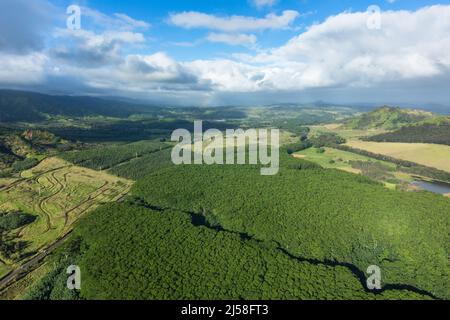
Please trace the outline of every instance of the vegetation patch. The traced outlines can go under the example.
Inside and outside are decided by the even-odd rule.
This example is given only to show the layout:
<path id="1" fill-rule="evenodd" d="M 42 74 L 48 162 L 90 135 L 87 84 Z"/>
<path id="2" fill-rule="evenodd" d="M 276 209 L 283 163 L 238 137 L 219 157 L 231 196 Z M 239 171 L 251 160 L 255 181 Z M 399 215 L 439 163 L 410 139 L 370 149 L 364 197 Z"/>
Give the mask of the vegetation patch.
<path id="1" fill-rule="evenodd" d="M 47 158 L 37 166 L 21 174 L 26 178 L 14 180 L 0 188 L 0 211 L 9 213 L 0 217 L 0 229 L 3 225 L 3 238 L 4 250 L 0 254 L 0 258 L 6 263 L 13 266 L 18 264 L 25 258 L 33 255 L 51 244 L 71 230 L 74 222 L 81 216 L 104 202 L 114 201 L 124 196 L 128 191 L 131 185 L 130 181 L 113 176 L 103 172 L 99 172 L 84 168 L 74 166 L 67 162 L 58 158 Z"/>
<path id="2" fill-rule="evenodd" d="M 391 143 L 359 141 L 355 140 L 353 141 L 349 141 L 346 145 L 350 147 L 367 151 L 372 153 L 379 154 L 398 159 L 416 163 L 426 166 L 449 172 L 450 172 L 450 152 L 450 146 L 416 143 Z"/>
<path id="3" fill-rule="evenodd" d="M 450 117 L 447 120 L 440 123 L 428 123 L 404 127 L 396 131 L 376 135 L 366 138 L 367 141 L 380 142 L 392 142 L 415 143 L 424 143 L 441 144 L 450 146 Z"/>
<path id="4" fill-rule="evenodd" d="M 217 221 L 227 230 L 247 234 L 258 240 L 279 242 L 282 247 L 293 255 L 323 261 L 327 260 L 351 263 L 364 271 L 370 265 L 379 265 L 383 271 L 384 284 L 401 284 L 410 285 L 431 292 L 437 296 L 448 297 L 448 281 L 441 281 L 449 278 L 448 259 L 448 233 L 450 202 L 442 196 L 426 193 L 411 193 L 389 190 L 378 183 L 361 176 L 333 170 L 295 168 L 296 158 L 290 162 L 285 162 L 279 174 L 272 177 L 260 177 L 258 169 L 245 166 L 180 166 L 151 175 L 139 181 L 135 186 L 133 194 L 141 197 L 154 207 L 169 208 L 200 213 Z"/>
<path id="5" fill-rule="evenodd" d="M 409 291 L 389 290 L 379 294 L 369 293 L 364 290 L 359 280 L 348 268 L 341 266 L 329 266 L 302 261 L 283 252 L 273 243 L 256 241 L 239 234 L 195 223 L 191 214 L 175 210 L 156 210 L 128 202 L 121 204 L 106 205 L 81 221 L 63 253 L 55 256 L 56 269 L 30 292 L 29 299 L 127 299 L 131 300 L 178 299 L 244 299 L 248 300 L 273 299 L 427 299 L 427 296 Z M 63 267 L 74 262 L 83 270 L 83 284 L 79 296 L 74 297 L 73 292 L 64 289 L 66 276 Z"/>

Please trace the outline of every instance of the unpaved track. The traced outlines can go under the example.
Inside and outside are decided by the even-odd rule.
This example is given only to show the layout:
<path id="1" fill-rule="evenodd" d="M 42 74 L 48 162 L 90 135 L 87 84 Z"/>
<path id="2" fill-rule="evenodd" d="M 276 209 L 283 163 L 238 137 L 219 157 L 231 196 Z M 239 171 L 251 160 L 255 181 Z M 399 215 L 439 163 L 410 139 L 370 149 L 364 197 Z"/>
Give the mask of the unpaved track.
<path id="1" fill-rule="evenodd" d="M 87 199 L 64 213 L 65 222 L 64 224 L 64 228 L 67 226 L 69 218 L 69 214 L 73 212 L 85 204 L 94 200 L 100 195 L 110 189 L 107 189 L 102 191 L 97 195 L 93 197 L 91 196 L 96 193 L 105 187 L 110 183 L 106 182 L 102 185 L 102 186 L 90 194 L 89 195 Z M 88 210 L 91 206 L 95 204 L 96 203 L 93 203 L 79 213 L 80 214 L 81 214 Z"/>
<path id="2" fill-rule="evenodd" d="M 53 185 L 51 189 L 55 187 L 55 191 L 52 194 L 45 198 L 40 201 L 38 205 L 41 211 L 44 213 L 47 225 L 47 229 L 45 232 L 50 231 L 53 227 L 51 221 L 51 212 L 45 209 L 45 205 L 47 204 L 49 200 L 60 194 L 66 188 L 60 181 L 56 176 L 56 173 L 60 172 L 59 171 L 59 170 L 57 171 L 53 171 L 50 175 L 52 179 L 51 178 L 47 176 L 48 181 Z M 54 181 L 51 180 L 53 179 Z"/>
<path id="3" fill-rule="evenodd" d="M 44 258 L 52 252 L 59 247 L 66 241 L 70 234 L 70 232 L 64 236 L 48 247 L 40 253 L 29 260 L 19 267 L 13 270 L 0 280 L 0 290 L 4 289 L 9 285 L 23 277 L 38 267 Z"/>
<path id="4" fill-rule="evenodd" d="M 70 235 L 72 231 L 71 230 L 61 238 L 51 245 L 29 260 L 19 267 L 13 270 L 0 280 L 0 290 L 1 290 L 12 284 L 16 281 L 22 278 L 40 266 L 42 261 L 52 252 L 63 244 L 67 240 Z M 109 188 L 103 190 L 95 196 L 91 196 L 109 184 L 107 181 L 104 185 L 89 195 L 88 199 L 84 202 L 78 205 L 65 213 L 67 223 L 69 213 L 75 210 L 84 204 L 91 201 L 91 202 L 111 189 Z M 119 201 L 124 198 L 129 191 L 130 187 L 125 188 L 115 196 L 116 201 Z M 79 213 L 82 214 L 88 210 L 94 203 L 86 208 Z"/>
<path id="5" fill-rule="evenodd" d="M 45 217 L 47 225 L 47 231 L 52 228 L 51 221 L 51 214 L 45 208 L 45 204 L 51 199 L 59 194 L 67 188 L 67 177 L 71 172 L 65 172 L 62 178 L 64 182 L 63 184 L 56 175 L 62 170 L 73 166 L 69 165 L 56 168 L 38 174 L 30 178 L 22 178 L 1 189 L 0 191 L 7 191 L 20 184 L 30 181 L 34 181 L 40 185 L 44 185 L 38 179 L 45 178 L 49 181 L 52 194 L 39 201 L 38 207 Z M 0 290 L 4 289 L 40 266 L 42 261 L 52 252 L 63 244 L 73 230 L 65 230 L 68 232 L 46 248 L 42 250 L 36 255 L 29 260 L 25 262 L 20 266 L 10 272 L 0 280 Z M 70 213 L 88 204 L 89 205 L 78 213 L 79 216 L 89 210 L 95 204 L 95 200 L 111 190 L 109 186 L 110 182 L 106 181 L 103 185 L 93 192 L 89 194 L 86 200 L 64 213 L 65 219 L 65 223 L 64 228 L 69 227 L 67 225 Z M 117 189 L 117 194 L 110 199 L 121 199 L 129 192 L 130 187 Z"/>
<path id="6" fill-rule="evenodd" d="M 28 178 L 23 178 L 19 179 L 8 185 L 0 189 L 0 191 L 6 191 L 19 184 L 30 180 L 35 180 L 44 175 L 54 171 L 61 170 L 61 169 L 70 167 L 73 165 L 66 165 L 68 166 L 64 166 L 52 169 L 45 172 L 42 172 L 32 177 Z"/>

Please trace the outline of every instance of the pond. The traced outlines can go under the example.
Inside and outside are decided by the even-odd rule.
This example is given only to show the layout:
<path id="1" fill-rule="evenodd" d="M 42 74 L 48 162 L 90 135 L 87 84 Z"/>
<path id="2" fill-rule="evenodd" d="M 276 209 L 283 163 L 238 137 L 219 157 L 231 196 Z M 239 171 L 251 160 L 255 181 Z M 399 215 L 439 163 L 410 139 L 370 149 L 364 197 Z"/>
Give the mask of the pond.
<path id="1" fill-rule="evenodd" d="M 431 192 L 439 194 L 450 194 L 450 184 L 442 182 L 436 181 L 430 181 L 418 180 L 418 179 L 413 182 L 412 181 L 412 185 Z"/>

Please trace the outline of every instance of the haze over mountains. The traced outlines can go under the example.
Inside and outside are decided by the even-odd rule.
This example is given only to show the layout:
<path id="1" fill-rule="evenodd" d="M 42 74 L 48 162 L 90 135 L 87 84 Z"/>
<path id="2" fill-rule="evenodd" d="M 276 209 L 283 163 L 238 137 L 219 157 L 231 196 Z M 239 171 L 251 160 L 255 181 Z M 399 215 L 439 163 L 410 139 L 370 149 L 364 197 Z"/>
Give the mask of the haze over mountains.
<path id="1" fill-rule="evenodd" d="M 27 91 L 8 90 L 0 89 L 0 122 L 29 121 L 40 121 L 44 120 L 49 116 L 64 116 L 75 117 L 98 116 L 125 118 L 134 114 L 138 114 L 150 112 L 153 108 L 164 108 L 162 106 L 157 107 L 153 104 L 138 100 L 133 100 L 125 98 L 117 98 L 82 96 L 51 95 Z M 277 105 L 294 107 L 311 106 L 325 108 L 338 105 L 321 101 L 310 103 L 290 103 L 286 104 L 282 103 Z M 373 109 L 378 106 L 367 104 L 352 105 L 350 106 L 360 111 Z M 439 113 L 446 107 L 439 106 L 425 107 L 419 108 Z"/>

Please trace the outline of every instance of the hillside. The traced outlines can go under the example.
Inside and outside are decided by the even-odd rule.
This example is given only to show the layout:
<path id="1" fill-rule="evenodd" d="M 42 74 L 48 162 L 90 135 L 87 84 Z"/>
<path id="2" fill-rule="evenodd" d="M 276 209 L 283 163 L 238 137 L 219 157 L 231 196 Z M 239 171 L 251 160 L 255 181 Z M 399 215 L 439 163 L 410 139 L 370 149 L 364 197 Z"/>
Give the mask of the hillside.
<path id="1" fill-rule="evenodd" d="M 62 139 L 49 132 L 41 130 L 31 130 L 31 129 L 20 131 L 18 129 L 2 132 L 0 129 L 0 169 L 4 170 L 12 165 L 17 167 L 17 169 L 24 169 L 22 165 L 24 162 L 29 162 L 29 166 L 33 164 L 27 157 L 39 154 L 47 154 L 64 151 L 67 151 L 81 146 L 79 144 L 73 143 Z"/>
<path id="2" fill-rule="evenodd" d="M 380 142 L 393 142 L 416 143 L 428 143 L 450 145 L 450 117 L 443 117 L 436 121 L 407 126 L 401 128 L 395 131 L 376 135 L 366 138 L 367 141 Z"/>
<path id="3" fill-rule="evenodd" d="M 428 193 L 417 194 L 390 190 L 367 178 L 335 170 L 328 170 L 283 155 L 281 174 L 269 178 L 260 176 L 258 166 L 181 166 L 166 168 L 148 175 L 144 171 L 127 201 L 100 209 L 81 221 L 63 254 L 57 256 L 55 271 L 47 275 L 31 294 L 33 298 L 67 299 L 59 284 L 64 275 L 67 255 L 85 270 L 81 298 L 96 299 L 200 299 L 204 298 L 285 299 L 331 299 L 413 298 L 417 293 L 429 297 L 448 298 L 448 284 L 441 279 L 448 278 L 448 218 L 449 202 L 444 197 Z M 368 266 L 374 264 L 382 267 L 384 290 L 381 295 L 372 295 L 364 290 L 364 275 Z M 133 279 L 132 287 L 125 279 Z"/>
<path id="4" fill-rule="evenodd" d="M 28 299 L 100 299 L 127 300 L 210 299 L 241 300 L 276 299 L 430 299 L 427 295 L 405 290 L 391 289 L 379 294 L 365 292 L 359 279 L 345 266 L 333 266 L 296 259 L 272 243 L 246 238 L 240 234 L 199 224 L 200 217 L 177 210 L 151 209 L 141 205 L 128 202 L 108 205 L 83 219 L 76 229 L 64 253 L 59 255 L 54 262 L 57 267 L 43 279 L 41 283 L 30 292 Z M 79 294 L 64 289 L 65 266 L 68 261 L 76 261 L 83 271 L 83 285 Z"/>
<path id="5" fill-rule="evenodd" d="M 344 122 L 344 127 L 347 129 L 379 129 L 394 130 L 402 127 L 406 125 L 409 125 L 423 121 L 433 119 L 437 117 L 436 115 L 430 112 L 418 110 L 406 109 L 395 107 L 384 106 L 350 119 Z"/>
<path id="6" fill-rule="evenodd" d="M 136 113 L 141 113 L 146 111 L 146 107 L 138 105 L 134 105 L 126 102 L 109 100 L 91 97 L 57 96 L 48 95 L 37 93 L 20 91 L 4 90 L 0 90 L 0 122 L 36 122 L 45 120 L 50 116 L 61 116 L 74 117 L 97 116 L 120 117 L 127 117 Z"/>

